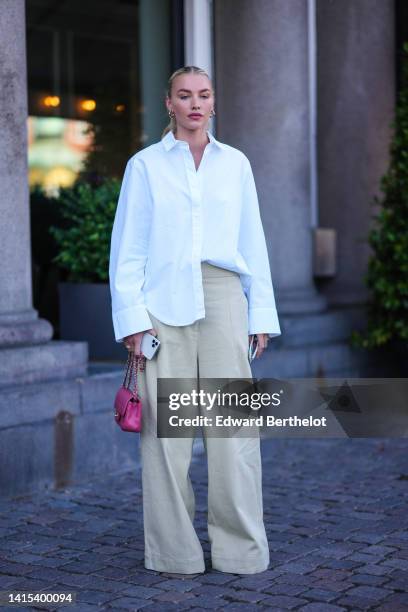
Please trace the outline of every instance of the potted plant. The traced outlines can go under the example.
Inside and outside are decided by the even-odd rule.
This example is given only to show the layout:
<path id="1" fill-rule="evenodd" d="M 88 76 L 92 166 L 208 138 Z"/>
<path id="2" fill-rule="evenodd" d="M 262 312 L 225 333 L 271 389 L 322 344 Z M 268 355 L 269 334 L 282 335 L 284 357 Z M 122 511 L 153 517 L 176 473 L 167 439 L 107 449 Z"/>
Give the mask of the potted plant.
<path id="1" fill-rule="evenodd" d="M 403 47 L 403 76 L 402 87 L 397 102 L 395 118 L 392 124 L 394 133 L 390 148 L 390 162 L 388 172 L 381 178 L 380 189 L 384 195 L 381 202 L 376 196 L 374 201 L 380 205 L 379 214 L 375 216 L 375 226 L 369 233 L 368 241 L 373 251 L 368 263 L 368 271 L 364 278 L 367 286 L 371 289 L 372 296 L 367 306 L 367 328 L 363 331 L 353 330 L 351 337 L 351 345 L 368 349 L 387 346 L 397 350 L 398 357 L 403 357 L 403 370 L 407 368 L 408 342 L 408 42 Z"/>
<path id="2" fill-rule="evenodd" d="M 90 358 L 102 360 L 123 359 L 124 351 L 122 344 L 116 343 L 113 332 L 111 312 L 111 299 L 109 285 L 109 263 L 110 239 L 121 182 L 114 178 L 107 178 L 93 185 L 81 180 L 68 188 L 61 188 L 57 202 L 61 216 L 64 220 L 64 227 L 51 226 L 50 231 L 58 246 L 58 255 L 53 259 L 65 273 L 65 281 L 58 283 L 60 330 L 60 339 L 88 341 Z"/>

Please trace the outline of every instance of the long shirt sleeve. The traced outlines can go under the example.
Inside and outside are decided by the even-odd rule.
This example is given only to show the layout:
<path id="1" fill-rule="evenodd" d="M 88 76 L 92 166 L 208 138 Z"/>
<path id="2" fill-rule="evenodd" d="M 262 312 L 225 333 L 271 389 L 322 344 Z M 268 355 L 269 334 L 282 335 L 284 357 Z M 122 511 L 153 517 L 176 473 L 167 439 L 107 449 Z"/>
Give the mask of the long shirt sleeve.
<path id="1" fill-rule="evenodd" d="M 109 276 L 112 304 L 112 315 L 115 338 L 116 342 L 122 342 L 124 337 L 153 327 L 147 310 L 143 293 L 144 273 L 147 258 L 152 208 L 151 196 L 144 172 L 143 164 L 140 159 L 133 157 L 127 163 L 122 182 L 111 237 L 109 272 Z"/>
<path id="2" fill-rule="evenodd" d="M 243 201 L 242 206 L 238 249 L 244 259 L 251 274 L 250 275 L 242 274 L 241 279 L 244 291 L 248 300 L 249 326 L 249 334 L 266 333 L 272 338 L 281 334 L 272 282 L 267 247 L 259 207 L 256 187 L 250 161 L 246 160 L 243 184 Z"/>

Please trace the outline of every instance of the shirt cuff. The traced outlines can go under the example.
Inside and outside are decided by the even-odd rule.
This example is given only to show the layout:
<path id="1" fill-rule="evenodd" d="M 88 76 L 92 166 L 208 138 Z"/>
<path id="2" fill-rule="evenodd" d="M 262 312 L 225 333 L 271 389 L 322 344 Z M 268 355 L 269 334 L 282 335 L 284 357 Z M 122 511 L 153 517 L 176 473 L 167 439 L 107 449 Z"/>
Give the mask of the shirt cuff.
<path id="1" fill-rule="evenodd" d="M 121 310 L 113 314 L 113 324 L 116 343 L 122 342 L 125 337 L 133 334 L 153 328 L 153 325 L 149 316 L 147 310 L 144 306 L 136 306 Z"/>
<path id="2" fill-rule="evenodd" d="M 249 308 L 248 312 L 249 324 L 249 329 L 248 331 L 249 335 L 258 334 L 268 334 L 270 338 L 281 335 L 281 331 L 276 308 Z"/>

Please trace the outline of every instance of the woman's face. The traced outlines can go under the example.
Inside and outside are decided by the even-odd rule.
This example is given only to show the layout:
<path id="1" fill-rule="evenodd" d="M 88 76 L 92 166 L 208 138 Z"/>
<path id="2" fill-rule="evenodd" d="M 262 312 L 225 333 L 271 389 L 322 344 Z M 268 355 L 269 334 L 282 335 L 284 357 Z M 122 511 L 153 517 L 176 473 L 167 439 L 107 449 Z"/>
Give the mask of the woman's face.
<path id="1" fill-rule="evenodd" d="M 168 110 L 172 110 L 175 114 L 176 121 L 177 125 L 190 130 L 201 129 L 205 128 L 210 117 L 211 110 L 214 108 L 214 97 L 212 93 L 210 80 L 205 76 L 198 74 L 183 74 L 178 76 L 173 80 L 171 98 L 166 98 L 166 103 Z"/>

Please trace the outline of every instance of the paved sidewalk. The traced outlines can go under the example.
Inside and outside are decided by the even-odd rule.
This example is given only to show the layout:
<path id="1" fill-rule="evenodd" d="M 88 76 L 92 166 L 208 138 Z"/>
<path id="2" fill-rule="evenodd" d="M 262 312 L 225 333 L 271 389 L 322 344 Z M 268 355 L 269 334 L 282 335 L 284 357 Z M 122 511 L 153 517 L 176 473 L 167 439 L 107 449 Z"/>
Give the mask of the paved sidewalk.
<path id="1" fill-rule="evenodd" d="M 288 439 L 263 441 L 264 510 L 271 552 L 271 569 L 260 574 L 241 576 L 211 570 L 206 524 L 206 455 L 196 456 L 191 471 L 197 498 L 197 529 L 207 558 L 207 573 L 185 578 L 146 570 L 143 565 L 143 542 L 140 473 L 129 473 L 117 479 L 107 477 L 92 484 L 0 503 L 0 590 L 26 590 L 50 592 L 73 590 L 77 592 L 77 604 L 61 608 L 68 611 L 115 610 L 142 610 L 146 612 L 180 610 L 293 610 L 305 612 L 339 612 L 345 610 L 374 610 L 384 612 L 408 612 L 408 445 L 406 439 L 345 439 L 323 440 Z"/>

